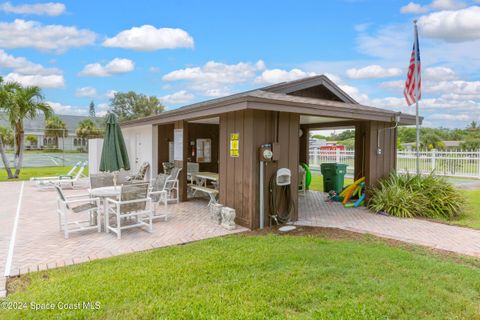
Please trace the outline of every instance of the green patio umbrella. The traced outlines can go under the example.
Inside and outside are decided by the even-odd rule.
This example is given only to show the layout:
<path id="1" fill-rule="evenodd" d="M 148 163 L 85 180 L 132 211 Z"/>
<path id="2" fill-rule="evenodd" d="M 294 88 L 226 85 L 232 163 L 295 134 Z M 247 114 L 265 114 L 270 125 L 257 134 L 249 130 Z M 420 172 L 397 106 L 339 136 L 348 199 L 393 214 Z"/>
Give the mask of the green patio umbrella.
<path id="1" fill-rule="evenodd" d="M 127 152 L 123 136 L 117 118 L 113 113 L 108 113 L 106 121 L 106 125 L 100 165 L 100 171 L 109 172 L 117 172 L 122 169 L 126 170 L 130 170 L 130 166 Z"/>

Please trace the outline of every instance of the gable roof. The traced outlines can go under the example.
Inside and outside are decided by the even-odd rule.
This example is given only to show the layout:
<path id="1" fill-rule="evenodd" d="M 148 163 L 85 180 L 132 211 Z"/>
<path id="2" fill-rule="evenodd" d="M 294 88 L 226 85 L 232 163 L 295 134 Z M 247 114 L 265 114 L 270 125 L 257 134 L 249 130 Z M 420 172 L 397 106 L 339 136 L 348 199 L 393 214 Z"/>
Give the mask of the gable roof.
<path id="1" fill-rule="evenodd" d="M 36 133 L 39 134 L 43 134 L 45 126 L 45 118 L 43 114 L 39 114 L 36 118 L 32 119 L 28 119 L 24 120 L 24 128 L 26 134 L 32 134 Z M 74 134 L 77 127 L 80 121 L 90 118 L 89 116 L 68 115 L 54 114 L 64 121 L 69 134 Z M 10 125 L 3 113 L 0 112 L 0 126 L 6 127 L 10 127 Z M 94 120 L 97 124 L 100 124 L 100 118 L 94 118 Z"/>
<path id="2" fill-rule="evenodd" d="M 415 124 L 415 116 L 384 109 L 367 106 L 360 104 L 351 97 L 324 75 L 320 75 L 265 87 L 205 101 L 189 105 L 155 115 L 133 120 L 122 122 L 122 126 L 126 127 L 140 125 L 169 123 L 181 120 L 187 120 L 216 115 L 227 112 L 249 109 L 279 111 L 338 118 L 392 122 L 396 116 L 401 115 L 400 124 L 406 125 Z M 313 89 L 321 90 L 316 93 L 304 91 Z M 315 97 L 308 96 L 313 93 Z M 325 98 L 320 98 L 327 95 Z"/>

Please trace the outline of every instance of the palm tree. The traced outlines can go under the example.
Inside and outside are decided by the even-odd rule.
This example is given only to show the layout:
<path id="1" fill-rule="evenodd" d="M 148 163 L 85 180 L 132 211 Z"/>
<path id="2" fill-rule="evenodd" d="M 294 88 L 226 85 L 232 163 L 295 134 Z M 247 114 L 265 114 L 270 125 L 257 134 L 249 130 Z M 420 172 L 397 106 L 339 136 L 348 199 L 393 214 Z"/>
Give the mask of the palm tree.
<path id="1" fill-rule="evenodd" d="M 41 111 L 47 119 L 52 114 L 52 110 L 50 106 L 44 102 L 44 98 L 40 88 L 36 86 L 26 86 L 24 87 L 18 84 L 11 84 L 12 88 L 6 94 L 7 97 L 0 106 L 5 112 L 9 122 L 14 130 L 15 149 L 14 152 L 14 161 L 15 173 L 12 175 L 10 168 L 7 169 L 8 177 L 10 179 L 19 177 L 20 172 L 23 160 L 24 146 L 24 125 L 23 123 L 25 119 L 34 119 Z M 7 83 L 4 87 L 8 85 Z"/>
<path id="2" fill-rule="evenodd" d="M 68 133 L 65 122 L 60 118 L 57 116 L 53 115 L 46 119 L 45 124 L 45 133 L 44 131 L 45 136 L 55 138 L 55 141 L 57 149 L 59 148 L 58 141 L 61 136 L 63 138 L 67 137 Z"/>
<path id="3" fill-rule="evenodd" d="M 14 97 L 15 91 L 21 86 L 17 83 L 5 83 L 2 77 L 0 77 L 0 111 L 6 111 L 9 106 L 13 104 Z M 13 144 L 13 137 L 11 137 L 11 128 L 5 128 L 0 135 L 0 153 L 4 167 L 10 180 L 13 176 L 8 159 L 5 152 L 5 145 L 9 145 Z"/>

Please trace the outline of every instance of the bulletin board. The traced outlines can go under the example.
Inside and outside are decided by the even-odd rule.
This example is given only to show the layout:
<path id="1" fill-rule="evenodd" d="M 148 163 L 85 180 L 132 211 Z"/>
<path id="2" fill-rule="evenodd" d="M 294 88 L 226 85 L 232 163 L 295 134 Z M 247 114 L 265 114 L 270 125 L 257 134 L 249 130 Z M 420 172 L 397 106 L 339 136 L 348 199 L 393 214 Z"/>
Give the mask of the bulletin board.
<path id="1" fill-rule="evenodd" d="M 212 161 L 211 156 L 211 139 L 196 139 L 196 162 L 199 163 L 209 163 Z"/>

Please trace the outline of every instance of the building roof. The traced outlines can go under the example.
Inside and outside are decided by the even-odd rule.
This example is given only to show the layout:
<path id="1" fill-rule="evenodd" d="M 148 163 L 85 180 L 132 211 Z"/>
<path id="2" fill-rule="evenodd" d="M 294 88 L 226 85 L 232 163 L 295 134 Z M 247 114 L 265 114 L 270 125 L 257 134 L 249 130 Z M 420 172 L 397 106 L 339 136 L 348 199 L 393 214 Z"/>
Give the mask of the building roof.
<path id="1" fill-rule="evenodd" d="M 226 112 L 249 109 L 290 112 L 309 115 L 357 120 L 371 120 L 393 122 L 396 116 L 400 116 L 400 124 L 405 125 L 415 124 L 415 116 L 360 104 L 342 90 L 326 76 L 320 75 L 288 82 L 284 82 L 270 86 L 196 103 L 161 113 L 161 114 L 123 122 L 121 126 L 134 126 L 158 123 L 169 123 L 180 120 L 188 120 L 221 114 Z"/>
<path id="2" fill-rule="evenodd" d="M 45 118 L 43 114 L 39 114 L 35 119 L 26 119 L 24 122 L 25 134 L 43 134 L 45 125 Z M 89 116 L 65 115 L 55 114 L 64 121 L 69 134 L 75 134 L 76 129 L 80 121 L 90 118 Z M 0 126 L 6 127 L 10 127 L 10 126 L 4 114 L 0 113 Z M 98 118 L 94 118 L 97 123 L 100 123 L 100 118 L 96 117 Z"/>

